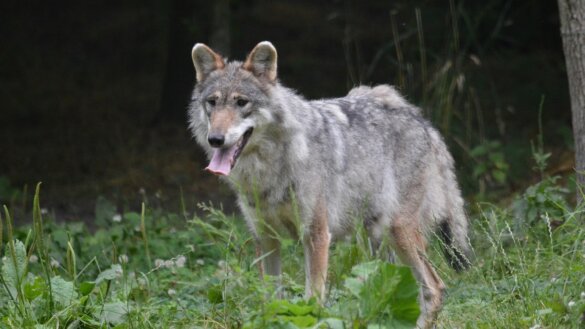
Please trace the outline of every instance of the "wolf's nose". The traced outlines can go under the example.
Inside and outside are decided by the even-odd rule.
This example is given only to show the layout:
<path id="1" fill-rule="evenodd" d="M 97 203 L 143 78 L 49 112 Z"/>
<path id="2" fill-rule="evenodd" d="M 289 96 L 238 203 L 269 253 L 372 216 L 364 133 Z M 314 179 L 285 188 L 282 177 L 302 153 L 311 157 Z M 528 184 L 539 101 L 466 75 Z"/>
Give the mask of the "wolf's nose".
<path id="1" fill-rule="evenodd" d="M 214 147 L 219 147 L 223 145 L 225 140 L 225 139 L 224 135 L 218 134 L 210 134 L 208 137 L 208 141 L 211 146 Z"/>

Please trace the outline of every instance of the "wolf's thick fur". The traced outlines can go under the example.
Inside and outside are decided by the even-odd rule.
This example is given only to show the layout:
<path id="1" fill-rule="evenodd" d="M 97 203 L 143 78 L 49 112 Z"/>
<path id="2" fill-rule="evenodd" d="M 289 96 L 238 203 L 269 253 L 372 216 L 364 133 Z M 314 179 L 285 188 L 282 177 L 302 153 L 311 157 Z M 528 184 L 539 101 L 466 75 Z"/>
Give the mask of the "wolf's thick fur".
<path id="1" fill-rule="evenodd" d="M 467 220 L 453 167 L 453 160 L 438 132 L 421 115 L 419 109 L 410 104 L 391 86 L 357 87 L 341 98 L 307 101 L 277 81 L 277 52 L 270 42 L 261 42 L 252 51 L 244 63 L 235 61 L 227 62 L 205 45 L 196 44 L 192 52 L 197 78 L 189 113 L 190 127 L 199 144 L 204 148 L 211 160 L 209 170 L 222 176 L 238 194 L 240 207 L 263 253 L 268 255 L 262 260 L 266 274 L 278 276 L 281 270 L 278 235 L 284 232 L 299 233 L 304 242 L 306 271 L 306 294 L 324 298 L 329 246 L 332 240 L 349 234 L 355 226 L 355 218 L 361 219 L 374 243 L 388 239 L 402 262 L 410 266 L 422 287 L 420 297 L 422 312 L 417 325 L 423 328 L 431 327 L 441 306 L 444 284 L 426 257 L 427 235 L 438 227 L 447 244 L 447 253 L 454 268 L 465 268 L 468 264 Z"/>

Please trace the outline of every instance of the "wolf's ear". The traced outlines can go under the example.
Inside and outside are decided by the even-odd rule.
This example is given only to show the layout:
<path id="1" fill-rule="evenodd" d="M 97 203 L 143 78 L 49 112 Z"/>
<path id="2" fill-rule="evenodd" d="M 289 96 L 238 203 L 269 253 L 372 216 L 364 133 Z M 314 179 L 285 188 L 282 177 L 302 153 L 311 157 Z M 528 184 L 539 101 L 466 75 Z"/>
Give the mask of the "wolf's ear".
<path id="1" fill-rule="evenodd" d="M 196 43 L 192 50 L 192 58 L 195 68 L 197 81 L 200 82 L 208 76 L 212 71 L 225 68 L 225 64 L 221 56 L 216 53 L 208 47 L 201 43 Z"/>
<path id="2" fill-rule="evenodd" d="M 258 77 L 265 77 L 271 82 L 275 81 L 277 76 L 277 53 L 272 43 L 266 41 L 262 41 L 251 51 L 242 67 L 251 72 Z"/>

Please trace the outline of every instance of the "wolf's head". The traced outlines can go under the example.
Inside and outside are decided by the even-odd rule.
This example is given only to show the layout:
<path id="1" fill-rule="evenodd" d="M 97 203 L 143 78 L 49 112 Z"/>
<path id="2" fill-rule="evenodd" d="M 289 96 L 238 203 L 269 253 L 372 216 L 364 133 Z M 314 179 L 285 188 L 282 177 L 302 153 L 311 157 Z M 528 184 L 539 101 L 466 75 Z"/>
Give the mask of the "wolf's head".
<path id="1" fill-rule="evenodd" d="M 211 160 L 206 170 L 218 175 L 229 175 L 239 156 L 247 153 L 247 146 L 253 139 L 254 130 L 261 129 L 263 125 L 272 120 L 272 115 L 269 110 L 270 100 L 270 90 L 276 84 L 277 60 L 277 53 L 271 42 L 260 42 L 251 52 L 244 63 L 234 61 L 226 63 L 223 58 L 205 45 L 198 43 L 192 48 L 192 57 L 195 68 L 197 83 L 194 91 L 191 105 L 190 118 L 191 126 L 199 143 L 211 154 Z"/>

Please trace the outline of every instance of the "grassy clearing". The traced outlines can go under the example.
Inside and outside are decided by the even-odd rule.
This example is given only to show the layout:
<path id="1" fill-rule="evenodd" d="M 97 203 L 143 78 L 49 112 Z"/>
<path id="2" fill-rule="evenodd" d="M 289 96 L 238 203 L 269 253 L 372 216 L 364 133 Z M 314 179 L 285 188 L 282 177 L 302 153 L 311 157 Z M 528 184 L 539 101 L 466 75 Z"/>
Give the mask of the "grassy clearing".
<path id="1" fill-rule="evenodd" d="M 260 279 L 257 266 L 259 261 L 253 243 L 240 218 L 235 218 L 210 205 L 200 205 L 206 215 L 200 218 L 186 213 L 176 214 L 144 204 L 141 212 L 117 213 L 115 207 L 102 199 L 96 212 L 96 231 L 90 233 L 83 223 L 58 224 L 40 207 L 38 189 L 34 201 L 32 225 L 13 228 L 9 209 L 5 207 L 3 214 L 2 265 L 0 288 L 0 327 L 5 328 L 412 328 L 419 311 L 416 301 L 417 286 L 408 269 L 374 260 L 363 234 L 358 234 L 349 241 L 336 244 L 332 249 L 328 300 L 324 306 L 302 299 L 304 275 L 301 244 L 293 240 L 283 240 L 284 274 L 280 288 L 269 278 Z M 469 272 L 455 274 L 441 258 L 439 241 L 432 245 L 431 257 L 449 288 L 444 309 L 439 318 L 439 326 L 447 328 L 582 328 L 585 308 L 585 227 L 579 217 L 582 210 L 572 210 L 564 201 L 564 190 L 548 179 L 530 188 L 507 209 L 488 204 L 479 204 L 472 218 L 472 238 L 476 262 Z"/>

